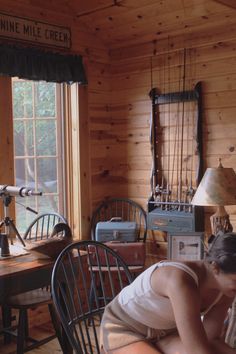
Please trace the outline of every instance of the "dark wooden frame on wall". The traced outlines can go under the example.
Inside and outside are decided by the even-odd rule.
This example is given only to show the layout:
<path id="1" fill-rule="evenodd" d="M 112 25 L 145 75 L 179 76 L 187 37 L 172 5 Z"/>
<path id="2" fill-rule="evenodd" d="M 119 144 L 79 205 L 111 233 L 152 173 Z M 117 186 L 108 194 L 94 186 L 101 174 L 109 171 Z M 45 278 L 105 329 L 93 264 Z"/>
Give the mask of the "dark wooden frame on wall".
<path id="1" fill-rule="evenodd" d="M 151 178 L 151 183 L 152 195 L 148 201 L 148 228 L 152 230 L 157 230 L 169 232 L 189 232 L 204 231 L 204 211 L 202 207 L 195 207 L 188 203 L 178 202 L 155 201 L 155 187 L 158 183 L 158 173 L 160 173 L 161 168 L 159 160 L 158 162 L 157 137 L 157 131 L 159 127 L 159 120 L 158 114 L 160 105 L 195 101 L 197 103 L 196 132 L 196 150 L 198 158 L 198 166 L 196 166 L 196 184 L 198 185 L 203 175 L 203 156 L 202 121 L 202 86 L 200 81 L 195 86 L 193 90 L 178 92 L 172 92 L 163 94 L 159 94 L 157 89 L 153 88 L 150 93 L 150 97 L 152 101 L 151 143 L 153 166 Z M 192 211 L 188 214 L 179 211 L 182 208 L 188 208 Z M 173 206 L 174 211 L 166 210 L 171 208 Z M 164 204 L 168 206 L 167 208 L 163 208 Z"/>

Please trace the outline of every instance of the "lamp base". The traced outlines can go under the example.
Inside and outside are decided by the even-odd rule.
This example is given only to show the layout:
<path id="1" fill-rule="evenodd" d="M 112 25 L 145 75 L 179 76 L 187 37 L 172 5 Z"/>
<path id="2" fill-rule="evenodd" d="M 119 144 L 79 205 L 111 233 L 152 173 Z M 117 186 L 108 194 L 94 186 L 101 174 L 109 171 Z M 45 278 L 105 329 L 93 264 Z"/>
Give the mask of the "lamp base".
<path id="1" fill-rule="evenodd" d="M 226 211 L 224 206 L 218 206 L 217 209 L 216 213 L 211 216 L 210 219 L 211 223 L 211 227 L 213 235 L 217 235 L 219 231 L 220 232 L 226 233 L 234 231 L 233 230 L 233 228 L 230 222 L 228 213 Z"/>

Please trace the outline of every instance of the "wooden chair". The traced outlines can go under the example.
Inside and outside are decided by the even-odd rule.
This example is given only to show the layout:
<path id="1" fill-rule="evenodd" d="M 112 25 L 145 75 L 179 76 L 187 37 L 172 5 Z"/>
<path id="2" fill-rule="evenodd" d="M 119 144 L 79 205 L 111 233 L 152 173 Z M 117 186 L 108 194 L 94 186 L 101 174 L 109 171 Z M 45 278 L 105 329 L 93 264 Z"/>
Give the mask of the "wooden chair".
<path id="1" fill-rule="evenodd" d="M 146 213 L 142 207 L 138 204 L 130 199 L 124 198 L 113 198 L 102 202 L 93 213 L 91 221 L 91 237 L 94 241 L 96 238 L 96 227 L 98 222 L 103 221 L 109 221 L 113 218 L 119 218 L 123 221 L 132 221 L 136 223 L 137 242 L 141 242 L 145 243 L 147 234 L 147 222 Z M 126 250 L 122 244 L 114 243 L 115 244 L 109 243 L 108 246 L 114 248 L 115 251 L 120 254 L 125 262 L 129 265 L 129 269 L 132 273 L 135 278 L 140 273 L 144 270 L 145 262 L 145 245 L 140 245 L 135 246 L 135 243 L 131 243 L 126 245 Z M 143 252 L 142 261 L 138 266 L 136 261 L 132 265 L 132 259 L 128 258 L 135 258 L 141 253 L 139 252 Z M 142 247 L 142 250 L 139 248 Z"/>
<path id="2" fill-rule="evenodd" d="M 32 349 L 42 345 L 53 339 L 57 336 L 60 342 L 60 331 L 58 327 L 51 297 L 51 292 L 45 288 L 41 288 L 17 295 L 9 298 L 2 307 L 3 316 L 3 332 L 5 335 L 5 342 L 8 342 L 12 335 L 17 335 L 17 354 L 22 354 Z M 63 237 L 71 237 L 71 231 L 64 217 L 56 213 L 50 213 L 48 214 L 43 214 L 37 217 L 30 225 L 27 229 L 24 235 L 24 239 L 29 240 L 33 243 L 40 240 L 47 240 L 51 234 L 62 237 L 63 227 L 65 224 Z M 34 339 L 29 336 L 27 311 L 30 309 L 34 309 L 43 305 L 48 305 L 49 311 L 55 331 L 55 333 L 41 340 Z M 9 322 L 9 314 L 13 308 L 18 310 L 19 316 L 15 332 Z"/>
<path id="3" fill-rule="evenodd" d="M 65 217 L 57 213 L 53 212 L 49 213 L 41 214 L 39 216 L 35 218 L 26 230 L 24 236 L 22 237 L 26 240 L 31 240 L 35 242 L 36 241 L 48 239 L 48 238 L 51 234 L 55 225 L 59 223 L 63 223 L 68 224 L 68 223 Z"/>
<path id="4" fill-rule="evenodd" d="M 132 281 L 132 277 L 127 266 L 119 255 L 104 244 L 94 241 L 79 241 L 68 246 L 60 255 L 55 263 L 52 275 L 52 282 L 51 286 L 52 292 L 52 296 L 58 315 L 71 346 L 76 354 L 85 353 L 100 353 L 99 346 L 99 329 L 100 321 L 106 305 L 119 293 L 121 289 Z M 107 270 L 104 277 L 104 267 Z M 99 283 L 99 288 L 96 283 Z"/>

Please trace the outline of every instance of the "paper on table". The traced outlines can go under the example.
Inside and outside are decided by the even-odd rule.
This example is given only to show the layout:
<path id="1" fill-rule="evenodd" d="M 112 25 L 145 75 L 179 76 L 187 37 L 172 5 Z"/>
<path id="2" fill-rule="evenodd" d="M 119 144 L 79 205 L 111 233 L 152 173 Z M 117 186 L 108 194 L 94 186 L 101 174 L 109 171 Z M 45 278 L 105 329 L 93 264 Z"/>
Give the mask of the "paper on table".
<path id="1" fill-rule="evenodd" d="M 23 255 L 29 254 L 30 253 L 21 246 L 17 245 L 9 245 L 10 253 L 10 255 L 5 257 L 2 257 L 0 254 L 0 260 L 8 259 L 11 258 Z"/>

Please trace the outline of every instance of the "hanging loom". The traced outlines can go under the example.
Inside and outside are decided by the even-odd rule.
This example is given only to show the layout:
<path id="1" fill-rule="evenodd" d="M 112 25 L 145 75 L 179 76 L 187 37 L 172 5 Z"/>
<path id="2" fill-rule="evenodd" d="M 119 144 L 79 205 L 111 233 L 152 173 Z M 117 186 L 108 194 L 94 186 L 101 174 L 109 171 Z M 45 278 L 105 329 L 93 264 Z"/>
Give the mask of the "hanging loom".
<path id="1" fill-rule="evenodd" d="M 150 96 L 152 103 L 151 146 L 153 165 L 151 179 L 151 186 L 152 194 L 148 202 L 148 225 L 149 229 L 170 232 L 192 232 L 204 230 L 204 225 L 203 208 L 192 206 L 191 201 L 203 174 L 202 135 L 201 82 L 197 83 L 193 90 L 185 91 L 185 81 L 183 84 L 183 91 L 158 94 L 157 88 L 151 89 Z"/>

